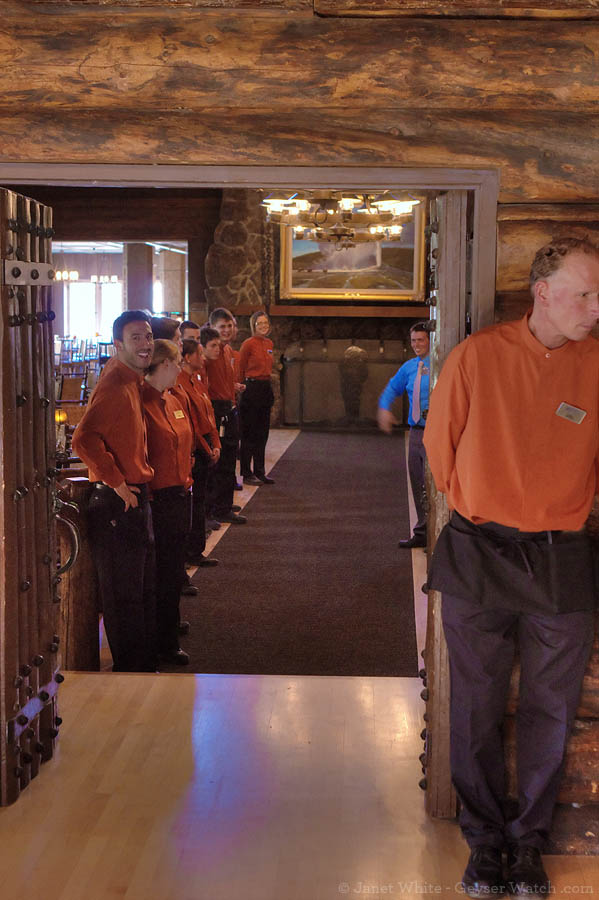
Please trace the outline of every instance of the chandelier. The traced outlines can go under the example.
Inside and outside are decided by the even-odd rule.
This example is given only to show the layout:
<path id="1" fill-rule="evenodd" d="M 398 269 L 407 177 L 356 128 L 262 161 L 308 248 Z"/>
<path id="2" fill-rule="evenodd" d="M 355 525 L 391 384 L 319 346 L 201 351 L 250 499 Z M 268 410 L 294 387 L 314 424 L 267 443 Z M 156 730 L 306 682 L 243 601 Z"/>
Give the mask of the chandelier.
<path id="1" fill-rule="evenodd" d="M 344 192 L 328 190 L 271 192 L 261 201 L 267 212 L 267 221 L 291 228 L 296 239 L 333 243 L 340 250 L 360 243 L 382 241 L 400 241 L 404 223 L 412 218 L 414 208 L 421 201 L 404 193 L 388 191 L 377 193 Z"/>

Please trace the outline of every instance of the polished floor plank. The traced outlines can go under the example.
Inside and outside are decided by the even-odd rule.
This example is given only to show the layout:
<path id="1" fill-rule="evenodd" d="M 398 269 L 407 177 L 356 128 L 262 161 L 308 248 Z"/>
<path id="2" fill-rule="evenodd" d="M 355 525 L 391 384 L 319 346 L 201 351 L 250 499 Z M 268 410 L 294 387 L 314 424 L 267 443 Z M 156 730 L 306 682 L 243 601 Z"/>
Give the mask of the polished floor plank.
<path id="1" fill-rule="evenodd" d="M 417 679 L 326 677 L 94 674 L 70 674 L 61 690 L 62 727 L 57 754 L 14 806 L 0 810 L 0 864 L 3 874 L 3 895 L 44 900 L 204 900 L 280 900 L 329 900 L 341 896 L 396 895 L 455 892 L 468 854 L 455 822 L 428 820 L 418 783 L 422 706 Z M 596 858 L 550 857 L 546 862 L 557 893 L 590 893 L 599 890 Z"/>

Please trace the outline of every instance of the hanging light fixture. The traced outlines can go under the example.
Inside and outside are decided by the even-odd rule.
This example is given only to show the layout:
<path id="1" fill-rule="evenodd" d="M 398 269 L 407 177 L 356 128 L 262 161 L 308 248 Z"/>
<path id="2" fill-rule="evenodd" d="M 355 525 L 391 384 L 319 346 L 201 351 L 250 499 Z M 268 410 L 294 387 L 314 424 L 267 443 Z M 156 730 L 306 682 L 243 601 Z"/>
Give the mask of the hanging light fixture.
<path id="1" fill-rule="evenodd" d="M 338 247 L 351 246 L 358 242 L 375 241 L 400 241 L 403 224 L 412 218 L 413 209 L 421 200 L 406 196 L 398 196 L 390 191 L 375 194 L 318 189 L 311 191 L 270 192 L 261 203 L 267 209 L 267 221 L 293 228 L 294 237 L 305 240 L 334 242 Z"/>

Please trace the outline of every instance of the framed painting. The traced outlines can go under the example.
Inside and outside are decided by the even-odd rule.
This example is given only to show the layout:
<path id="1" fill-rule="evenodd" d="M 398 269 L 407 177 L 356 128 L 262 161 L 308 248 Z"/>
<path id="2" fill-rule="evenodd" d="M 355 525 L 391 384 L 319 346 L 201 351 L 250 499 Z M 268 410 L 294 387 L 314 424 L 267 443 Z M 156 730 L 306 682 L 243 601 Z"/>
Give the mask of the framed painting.
<path id="1" fill-rule="evenodd" d="M 358 243 L 348 248 L 339 248 L 333 243 L 296 239 L 291 226 L 281 225 L 280 297 L 282 301 L 317 301 L 337 304 L 362 302 L 393 305 L 409 303 L 422 304 L 424 299 L 424 224 L 423 203 L 414 208 L 410 218 L 403 226 L 400 240 L 388 240 Z"/>

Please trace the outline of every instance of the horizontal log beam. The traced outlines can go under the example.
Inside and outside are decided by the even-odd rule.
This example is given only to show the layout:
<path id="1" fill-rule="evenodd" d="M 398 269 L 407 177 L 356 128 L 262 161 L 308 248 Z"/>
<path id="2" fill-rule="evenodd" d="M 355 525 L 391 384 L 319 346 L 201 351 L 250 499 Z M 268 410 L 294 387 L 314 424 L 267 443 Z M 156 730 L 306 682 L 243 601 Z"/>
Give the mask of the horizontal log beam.
<path id="1" fill-rule="evenodd" d="M 538 222 L 543 221 L 568 223 L 587 222 L 599 222 L 599 204 L 593 203 L 579 204 L 499 204 L 497 212 L 497 223 L 510 222 Z"/>
<path id="2" fill-rule="evenodd" d="M 541 112 L 488 113 L 444 110 L 433 115 L 414 111 L 317 109 L 274 114 L 269 112 L 240 113 L 231 109 L 147 114 L 131 110 L 115 116 L 102 110 L 79 111 L 65 110 L 58 118 L 51 110 L 33 111 L 0 108 L 0 162 L 150 164 L 217 165 L 326 165 L 497 168 L 501 175 L 500 202 L 515 202 L 599 200 L 599 189 L 596 173 L 596 148 L 599 141 L 599 116 L 561 114 L 554 119 Z"/>
<path id="3" fill-rule="evenodd" d="M 313 9 L 314 0 L 26 0 L 29 4 L 33 3 L 51 8 L 58 5 L 64 7 L 68 6 L 73 10 L 82 7 L 113 7 L 124 8 L 163 7 L 169 9 L 187 8 L 202 9 L 228 9 L 236 11 L 266 11 L 270 10 L 301 11 Z"/>
<path id="4" fill-rule="evenodd" d="M 483 3 L 479 0 L 28 0 L 33 3 L 49 7 L 60 5 L 75 8 L 83 6 L 134 8 L 150 7 L 208 9 L 229 9 L 237 11 L 258 11 L 275 10 L 296 11 L 313 10 L 318 15 L 341 16 L 386 16 L 391 17 L 402 16 L 489 17 L 584 17 L 599 16 L 599 0 L 545 0 L 544 4 L 536 0 L 487 0 Z"/>
<path id="5" fill-rule="evenodd" d="M 599 246 L 599 212 L 594 204 L 594 219 L 566 218 L 557 217 L 553 219 L 540 218 L 535 221 L 500 221 L 498 228 L 497 263 L 497 277 L 496 288 L 498 292 L 528 291 L 530 266 L 536 251 L 551 240 L 563 237 L 575 237 L 589 240 Z"/>
<path id="6" fill-rule="evenodd" d="M 415 20 L 347 19 L 341 29 L 337 21 L 298 12 L 243 16 L 225 12 L 191 10 L 177 17 L 172 10 L 138 9 L 107 15 L 106 9 L 62 8 L 32 18 L 28 4 L 8 4 L 0 28 L 0 104 L 17 107 L 134 109 L 140 110 L 203 109 L 225 105 L 231 108 L 296 110 L 317 107 L 415 109 L 420 116 L 423 109 L 559 109 L 567 112 L 596 109 L 599 22 L 546 21 L 541 30 L 534 21 L 482 20 L 476 23 L 457 19 Z"/>
<path id="7" fill-rule="evenodd" d="M 541 3 L 536 0 L 314 0 L 314 9 L 317 14 L 331 16 L 400 17 L 413 16 L 478 17 L 520 17 L 555 18 L 599 17 L 599 0 L 545 0 Z"/>

